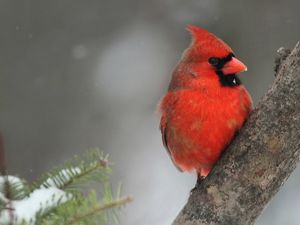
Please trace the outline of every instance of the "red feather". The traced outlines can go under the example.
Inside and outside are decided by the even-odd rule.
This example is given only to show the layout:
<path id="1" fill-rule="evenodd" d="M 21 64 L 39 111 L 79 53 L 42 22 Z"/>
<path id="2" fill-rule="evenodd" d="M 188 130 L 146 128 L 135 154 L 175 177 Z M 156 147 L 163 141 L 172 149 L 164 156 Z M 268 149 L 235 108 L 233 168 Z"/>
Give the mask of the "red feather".
<path id="1" fill-rule="evenodd" d="M 173 72 L 172 79 L 169 86 L 169 90 L 162 100 L 159 107 L 162 114 L 161 123 L 161 128 L 164 145 L 168 151 L 174 163 L 183 171 L 191 171 L 196 170 L 200 176 L 207 176 L 213 166 L 219 158 L 222 152 L 230 142 L 236 133 L 242 126 L 247 118 L 252 106 L 252 101 L 250 96 L 243 85 L 239 85 L 239 79 L 233 74 L 225 74 L 223 70 L 240 72 L 246 68 L 242 63 L 232 56 L 233 54 L 231 48 L 221 40 L 204 29 L 189 25 L 187 29 L 192 33 L 193 40 L 191 45 L 185 52 L 182 58 Z M 212 57 L 218 59 L 219 65 L 212 65 L 210 61 Z"/>

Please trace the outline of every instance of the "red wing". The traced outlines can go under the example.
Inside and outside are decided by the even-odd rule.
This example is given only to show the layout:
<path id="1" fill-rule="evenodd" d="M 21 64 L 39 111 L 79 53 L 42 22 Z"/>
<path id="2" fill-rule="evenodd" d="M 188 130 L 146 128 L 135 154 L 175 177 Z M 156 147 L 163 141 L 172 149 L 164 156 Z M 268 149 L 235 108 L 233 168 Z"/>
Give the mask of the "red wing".
<path id="1" fill-rule="evenodd" d="M 171 152 L 168 146 L 167 133 L 168 132 L 167 129 L 167 124 L 166 117 L 163 115 L 160 122 L 160 129 L 162 134 L 162 138 L 163 144 L 169 155 L 172 161 L 175 166 L 179 171 L 183 172 L 177 165 L 174 160 L 172 156 Z"/>

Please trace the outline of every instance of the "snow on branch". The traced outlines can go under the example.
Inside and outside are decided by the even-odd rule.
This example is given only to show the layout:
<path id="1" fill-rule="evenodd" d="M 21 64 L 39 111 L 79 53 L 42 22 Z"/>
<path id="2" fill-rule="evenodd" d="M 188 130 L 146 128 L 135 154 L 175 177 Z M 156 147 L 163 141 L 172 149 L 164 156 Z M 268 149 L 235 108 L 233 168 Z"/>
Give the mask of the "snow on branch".
<path id="1" fill-rule="evenodd" d="M 113 194 L 110 182 L 110 175 L 111 171 L 107 157 L 95 149 L 80 157 L 77 156 L 73 159 L 54 169 L 48 172 L 33 184 L 28 184 L 25 180 L 21 180 L 20 178 L 3 174 L 0 177 L 0 224 L 3 225 L 62 225 L 66 224 L 71 225 L 108 224 L 112 219 L 117 220 L 117 209 L 133 200 L 130 196 L 121 197 L 121 185 L 116 194 Z M 94 190 L 87 187 L 89 182 L 96 182 L 101 185 L 100 190 L 103 197 L 99 198 Z"/>
<path id="2" fill-rule="evenodd" d="M 18 224 L 22 224 L 22 222 L 26 222 L 27 224 L 31 225 L 35 224 L 36 220 L 36 216 L 40 213 L 40 214 L 44 214 L 61 204 L 64 203 L 72 198 L 72 195 L 52 186 L 51 188 L 42 188 L 35 190 L 27 197 L 21 200 L 14 200 L 10 201 L 6 198 L 6 206 L 2 211 L 1 209 L 0 220 L 2 225 Z"/>

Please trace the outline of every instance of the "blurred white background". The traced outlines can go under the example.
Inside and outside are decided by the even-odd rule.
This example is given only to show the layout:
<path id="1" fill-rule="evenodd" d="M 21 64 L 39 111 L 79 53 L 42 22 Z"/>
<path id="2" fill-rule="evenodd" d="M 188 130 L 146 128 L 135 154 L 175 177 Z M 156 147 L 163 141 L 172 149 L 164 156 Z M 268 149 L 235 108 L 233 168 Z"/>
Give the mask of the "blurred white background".
<path id="1" fill-rule="evenodd" d="M 172 70 L 182 52 L 189 44 L 190 38 L 185 29 L 186 24 L 199 25 L 213 32 L 227 42 L 234 50 L 236 54 L 248 67 L 248 72 L 240 75 L 256 103 L 274 80 L 273 74 L 274 58 L 277 49 L 282 46 L 292 48 L 300 38 L 300 2 L 296 0 L 261 1 L 207 0 L 125 0 L 121 1 L 113 0 L 53 0 L 49 1 L 37 0 L 0 0 L 0 130 L 4 133 L 10 172 L 32 180 L 46 170 L 90 147 L 99 147 L 109 155 L 114 164 L 113 182 L 123 181 L 125 193 L 132 194 L 135 198 L 134 202 L 125 208 L 121 221 L 122 225 L 169 225 L 185 203 L 196 180 L 195 175 L 179 173 L 172 164 L 162 145 L 158 128 L 159 116 L 156 112 L 156 105 L 166 90 Z M 300 225 L 300 168 L 291 177 L 259 219 L 256 225 Z"/>

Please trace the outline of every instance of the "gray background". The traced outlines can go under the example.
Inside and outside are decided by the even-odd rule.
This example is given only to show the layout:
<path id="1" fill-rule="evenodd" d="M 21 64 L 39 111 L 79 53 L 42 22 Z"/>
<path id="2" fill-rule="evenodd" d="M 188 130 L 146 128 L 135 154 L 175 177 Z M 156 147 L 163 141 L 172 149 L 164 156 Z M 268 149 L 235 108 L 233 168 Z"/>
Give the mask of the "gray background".
<path id="1" fill-rule="evenodd" d="M 170 224 L 184 204 L 195 181 L 195 174 L 181 174 L 175 169 L 162 146 L 158 128 L 159 116 L 156 112 L 156 106 L 161 96 L 165 93 L 172 69 L 191 39 L 185 29 L 186 24 L 194 24 L 207 28 L 225 40 L 234 50 L 236 54 L 248 67 L 248 72 L 240 76 L 251 93 L 256 104 L 273 81 L 273 61 L 276 50 L 281 46 L 292 48 L 300 37 L 300 0 L 271 1 L 195 0 L 87 0 L 83 1 L 75 0 L 0 0 L 0 128 L 5 137 L 10 172 L 32 180 L 44 171 L 76 154 L 81 153 L 87 148 L 97 146 L 110 155 L 114 170 L 113 179 L 115 183 L 121 180 L 124 185 L 124 193 L 132 194 L 135 198 L 134 202 L 124 209 L 121 224 L 128 225 L 163 225 Z M 297 169 L 257 222 L 258 225 L 298 225 L 300 221 L 300 170 Z"/>

